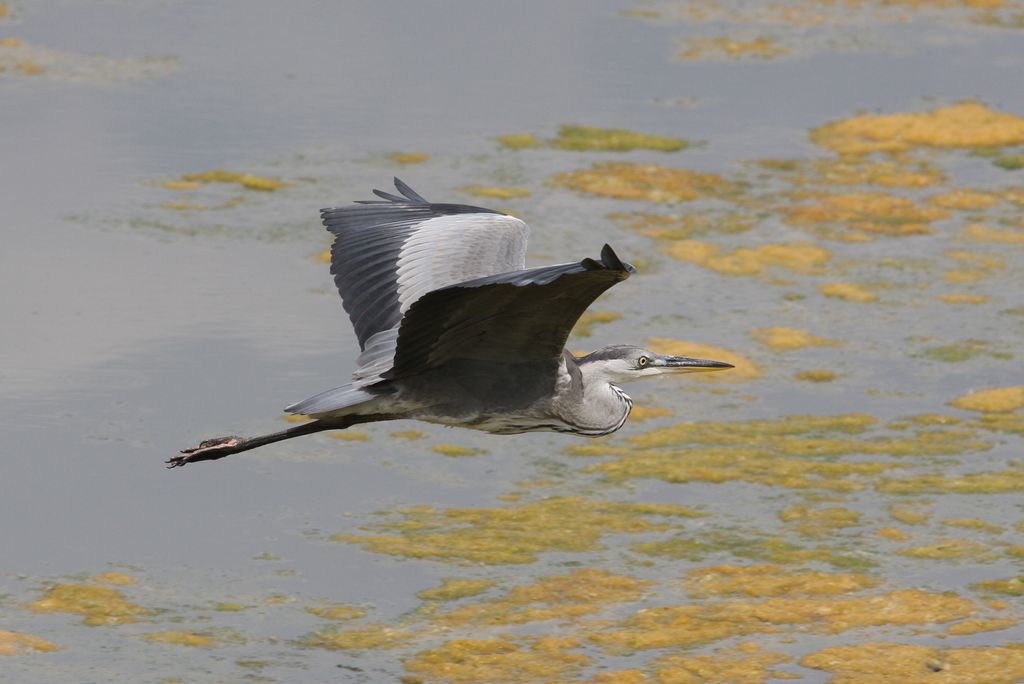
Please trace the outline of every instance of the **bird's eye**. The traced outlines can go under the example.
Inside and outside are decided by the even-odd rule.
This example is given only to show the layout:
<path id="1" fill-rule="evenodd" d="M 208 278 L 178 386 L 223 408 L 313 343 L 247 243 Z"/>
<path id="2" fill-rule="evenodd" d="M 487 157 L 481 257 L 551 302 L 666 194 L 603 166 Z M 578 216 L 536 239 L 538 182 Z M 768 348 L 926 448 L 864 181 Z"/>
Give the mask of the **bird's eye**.
<path id="1" fill-rule="evenodd" d="M 649 360 L 646 356 L 640 356 L 638 359 L 637 363 L 638 367 L 642 368 L 643 367 L 647 365 Z"/>

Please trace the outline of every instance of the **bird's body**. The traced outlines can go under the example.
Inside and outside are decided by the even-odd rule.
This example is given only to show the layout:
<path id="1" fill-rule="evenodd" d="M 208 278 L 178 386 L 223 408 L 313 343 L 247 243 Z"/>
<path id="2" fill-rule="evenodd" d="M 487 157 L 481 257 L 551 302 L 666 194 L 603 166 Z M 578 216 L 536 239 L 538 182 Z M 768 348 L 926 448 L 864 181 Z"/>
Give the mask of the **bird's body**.
<path id="1" fill-rule="evenodd" d="M 578 358 L 563 349 L 571 329 L 592 301 L 610 287 L 636 271 L 605 244 L 600 259 L 529 269 L 524 268 L 528 227 L 519 219 L 478 207 L 430 203 L 395 178 L 401 197 L 374 190 L 383 199 L 320 212 L 327 229 L 335 235 L 331 271 L 362 348 L 351 382 L 287 407 L 285 411 L 315 419 L 284 431 L 248 439 L 233 437 L 208 440 L 169 461 L 170 467 L 217 458 L 299 435 L 381 420 L 412 419 L 503 434 L 545 430 L 596 436 L 618 431 L 628 417 L 633 401 L 614 383 L 673 370 L 713 370 L 731 367 L 725 363 L 660 355 L 627 345 L 612 346 Z"/>

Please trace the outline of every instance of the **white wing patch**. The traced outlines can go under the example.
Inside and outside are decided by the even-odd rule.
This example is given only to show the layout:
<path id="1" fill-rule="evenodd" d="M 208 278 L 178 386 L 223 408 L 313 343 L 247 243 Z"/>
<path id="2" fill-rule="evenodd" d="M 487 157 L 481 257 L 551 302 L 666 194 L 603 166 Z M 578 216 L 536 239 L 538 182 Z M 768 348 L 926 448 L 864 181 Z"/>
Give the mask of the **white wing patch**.
<path id="1" fill-rule="evenodd" d="M 398 297 L 402 314 L 406 312 L 413 303 L 428 292 L 469 280 L 525 268 L 525 255 L 529 228 L 523 221 L 506 215 L 477 213 L 439 216 L 422 222 L 402 247 L 397 264 Z"/>

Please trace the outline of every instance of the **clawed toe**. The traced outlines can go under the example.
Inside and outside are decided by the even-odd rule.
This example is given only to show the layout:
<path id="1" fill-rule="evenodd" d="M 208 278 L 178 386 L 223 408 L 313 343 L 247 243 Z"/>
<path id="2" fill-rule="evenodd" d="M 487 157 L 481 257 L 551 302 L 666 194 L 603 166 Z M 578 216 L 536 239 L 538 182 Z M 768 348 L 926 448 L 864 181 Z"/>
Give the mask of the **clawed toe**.
<path id="1" fill-rule="evenodd" d="M 234 452 L 234 448 L 238 446 L 242 440 L 236 436 L 215 438 L 202 441 L 197 447 L 181 450 L 182 455 L 173 457 L 165 461 L 168 468 L 182 467 L 193 462 L 205 460 L 215 460 L 226 456 Z"/>

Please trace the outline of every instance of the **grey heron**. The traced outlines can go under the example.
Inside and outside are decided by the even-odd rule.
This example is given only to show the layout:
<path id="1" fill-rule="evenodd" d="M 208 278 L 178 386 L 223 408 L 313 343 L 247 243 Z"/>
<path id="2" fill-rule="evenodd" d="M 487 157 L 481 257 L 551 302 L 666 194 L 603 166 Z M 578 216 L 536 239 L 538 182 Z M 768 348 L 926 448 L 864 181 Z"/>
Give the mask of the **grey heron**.
<path id="1" fill-rule="evenodd" d="M 330 269 L 361 348 L 351 382 L 288 406 L 284 411 L 312 419 L 279 432 L 247 438 L 233 436 L 206 440 L 166 462 L 170 468 L 226 456 L 290 438 L 377 421 L 411 419 L 502 434 L 552 430 L 590 436 L 607 435 L 623 427 L 634 402 L 616 383 L 672 372 L 713 371 L 732 367 L 729 363 L 658 354 L 632 345 L 608 346 L 578 358 L 564 348 L 571 329 L 590 304 L 606 290 L 636 271 L 605 244 L 598 259 L 525 269 L 528 226 L 520 219 L 488 209 L 458 204 L 430 203 L 397 178 L 393 179 L 400 196 L 374 189 L 379 199 L 321 211 L 322 222 L 334 236 Z"/>

